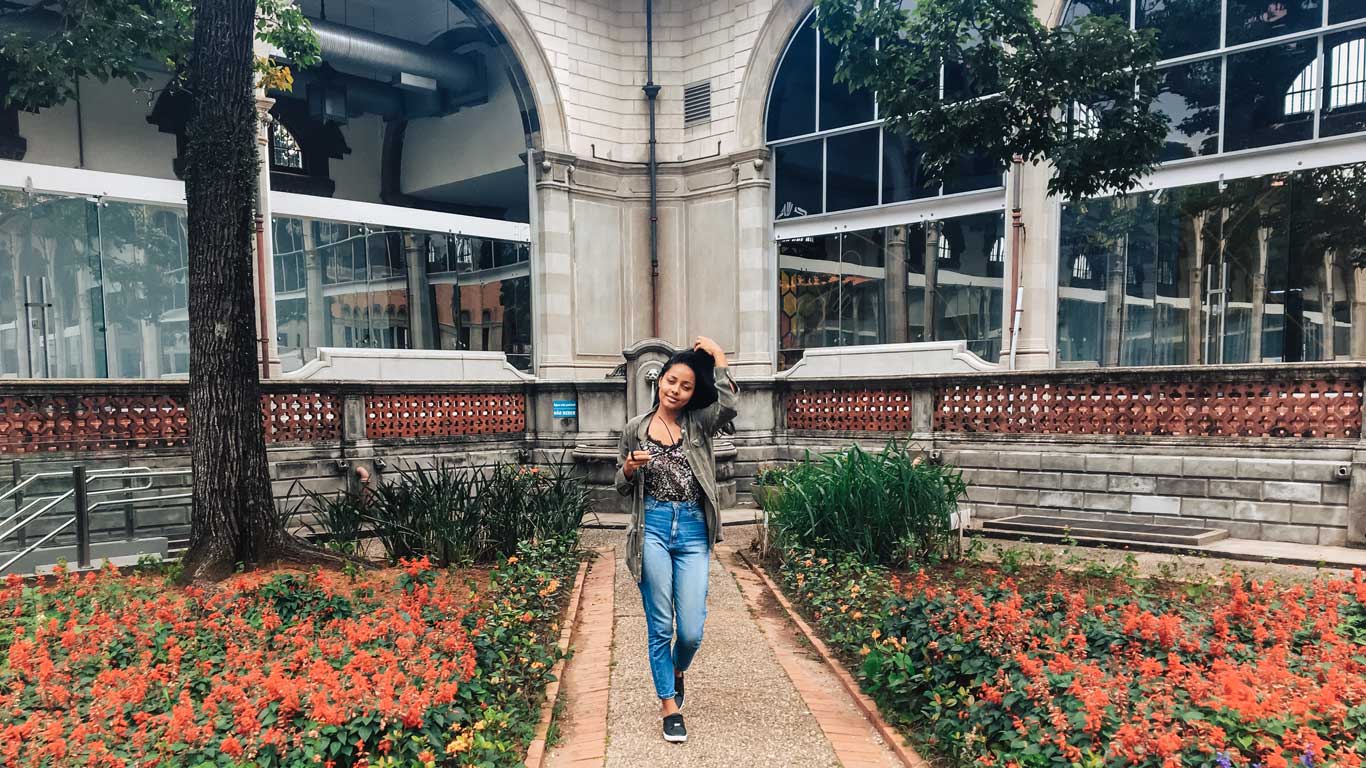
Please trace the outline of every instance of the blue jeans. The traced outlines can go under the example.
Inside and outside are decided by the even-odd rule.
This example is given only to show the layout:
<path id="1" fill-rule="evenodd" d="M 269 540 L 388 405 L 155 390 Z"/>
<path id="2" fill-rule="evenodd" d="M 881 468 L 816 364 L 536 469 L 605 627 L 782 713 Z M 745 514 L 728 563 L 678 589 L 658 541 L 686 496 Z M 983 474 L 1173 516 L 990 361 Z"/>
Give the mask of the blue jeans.
<path id="1" fill-rule="evenodd" d="M 648 632 L 648 653 L 654 685 L 660 699 L 673 698 L 675 672 L 683 672 L 688 668 L 701 643 L 706 613 L 710 543 L 703 509 L 698 502 L 667 502 L 645 497 L 645 510 L 641 590 Z"/>

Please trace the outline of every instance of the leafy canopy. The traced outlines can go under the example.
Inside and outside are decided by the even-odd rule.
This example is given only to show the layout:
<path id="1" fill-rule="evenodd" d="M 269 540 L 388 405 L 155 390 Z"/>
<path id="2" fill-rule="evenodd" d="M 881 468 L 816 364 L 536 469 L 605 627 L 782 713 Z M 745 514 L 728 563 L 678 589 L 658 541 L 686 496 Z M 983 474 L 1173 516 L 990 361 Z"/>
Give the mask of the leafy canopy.
<path id="1" fill-rule="evenodd" d="M 187 72 L 193 34 L 192 2 L 188 0 L 38 0 L 30 5 L 5 7 L 0 13 L 0 67 L 6 74 L 4 98 L 7 104 L 25 109 L 48 108 L 76 98 L 77 81 L 84 78 L 125 80 L 136 86 L 145 84 L 156 67 L 171 72 L 170 88 L 182 87 L 181 78 Z M 321 58 L 317 40 L 305 15 L 289 0 L 257 0 L 256 36 L 301 68 L 315 65 Z M 263 57 L 255 62 L 264 86 L 287 89 L 293 78 L 287 68 Z"/>
<path id="2" fill-rule="evenodd" d="M 942 180 L 971 152 L 1004 165 L 1017 158 L 1030 163 L 1049 162 L 1054 168 L 1048 191 L 1072 200 L 1132 188 L 1155 167 L 1167 133 L 1167 117 L 1149 109 L 1158 87 L 1156 33 L 1152 30 L 1131 31 L 1125 18 L 1091 15 L 1052 30 L 1037 21 L 1031 0 L 921 0 L 913 5 L 895 0 L 817 0 L 817 27 L 841 53 L 835 78 L 852 88 L 876 92 L 888 130 L 911 137 L 921 148 L 926 175 Z M 944 97 L 940 97 L 941 62 L 944 69 Z"/>

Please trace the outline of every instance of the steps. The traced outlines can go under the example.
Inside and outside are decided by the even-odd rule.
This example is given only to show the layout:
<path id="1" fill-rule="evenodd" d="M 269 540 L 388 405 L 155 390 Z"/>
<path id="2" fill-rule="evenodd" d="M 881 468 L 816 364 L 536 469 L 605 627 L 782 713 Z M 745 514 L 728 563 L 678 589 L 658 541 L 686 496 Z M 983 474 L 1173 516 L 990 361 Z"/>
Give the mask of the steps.
<path id="1" fill-rule="evenodd" d="M 1099 520 L 1033 515 L 1017 515 L 999 519 L 982 521 L 981 531 L 986 535 L 1001 538 L 1027 538 L 1038 541 L 1061 542 L 1068 539 L 1084 544 L 1113 546 L 1120 545 L 1159 545 L 1196 548 L 1205 546 L 1228 537 L 1227 530 L 1192 526 L 1109 520 Z"/>

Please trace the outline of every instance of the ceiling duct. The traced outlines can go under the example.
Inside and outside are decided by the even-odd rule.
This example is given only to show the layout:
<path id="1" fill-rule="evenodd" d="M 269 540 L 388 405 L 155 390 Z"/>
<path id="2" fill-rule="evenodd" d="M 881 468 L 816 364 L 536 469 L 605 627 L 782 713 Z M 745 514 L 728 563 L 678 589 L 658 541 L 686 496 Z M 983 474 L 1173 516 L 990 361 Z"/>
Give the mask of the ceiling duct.
<path id="1" fill-rule="evenodd" d="M 345 26 L 322 19 L 309 19 L 319 40 L 323 60 L 340 72 L 376 80 L 408 90 L 414 90 L 432 80 L 445 94 L 445 104 L 449 108 L 484 102 L 487 96 L 487 83 L 483 58 L 477 53 L 454 54 L 433 49 L 393 37 Z"/>

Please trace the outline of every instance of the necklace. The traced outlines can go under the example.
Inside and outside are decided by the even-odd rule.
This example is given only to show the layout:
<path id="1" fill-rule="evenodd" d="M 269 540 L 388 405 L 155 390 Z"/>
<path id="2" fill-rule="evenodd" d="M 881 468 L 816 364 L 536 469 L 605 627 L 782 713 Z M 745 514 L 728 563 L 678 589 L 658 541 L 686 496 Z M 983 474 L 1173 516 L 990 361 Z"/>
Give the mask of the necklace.
<path id="1" fill-rule="evenodd" d="M 674 438 L 673 434 L 667 423 L 662 420 L 656 412 L 654 419 L 663 426 L 670 441 L 670 446 L 677 444 L 678 441 Z"/>

